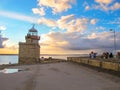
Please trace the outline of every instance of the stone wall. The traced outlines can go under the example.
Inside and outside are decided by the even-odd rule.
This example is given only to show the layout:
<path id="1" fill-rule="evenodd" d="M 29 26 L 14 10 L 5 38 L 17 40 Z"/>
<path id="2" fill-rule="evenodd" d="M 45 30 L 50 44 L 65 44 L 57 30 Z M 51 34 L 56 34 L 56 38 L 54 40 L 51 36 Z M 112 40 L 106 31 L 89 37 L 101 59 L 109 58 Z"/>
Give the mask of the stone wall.
<path id="1" fill-rule="evenodd" d="M 91 66 L 103 69 L 111 70 L 120 72 L 120 62 L 115 61 L 117 62 L 107 61 L 95 59 L 86 58 L 78 57 L 67 57 L 67 61 L 70 61 L 82 64 Z"/>
<path id="2" fill-rule="evenodd" d="M 26 57 L 28 58 L 22 57 L 20 57 L 19 60 L 19 64 L 35 64 L 40 63 L 39 59 L 35 58 L 30 58 Z"/>
<path id="3" fill-rule="evenodd" d="M 37 44 L 35 44 L 31 43 L 33 44 L 23 43 L 20 42 L 19 45 L 19 63 L 22 64 L 22 63 L 25 64 L 25 63 L 28 64 L 32 63 L 36 63 L 36 60 L 39 60 L 40 54 L 40 46 Z"/>

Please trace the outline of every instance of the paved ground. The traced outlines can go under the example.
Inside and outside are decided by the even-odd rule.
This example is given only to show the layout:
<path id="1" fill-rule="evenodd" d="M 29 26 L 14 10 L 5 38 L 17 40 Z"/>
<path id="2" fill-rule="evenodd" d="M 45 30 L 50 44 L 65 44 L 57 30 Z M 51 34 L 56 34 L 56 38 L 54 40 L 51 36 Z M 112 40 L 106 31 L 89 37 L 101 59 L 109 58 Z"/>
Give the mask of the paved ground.
<path id="1" fill-rule="evenodd" d="M 46 64 L 38 65 L 31 65 L 15 66 L 10 68 L 18 68 L 26 70 L 24 71 L 19 72 L 15 73 L 9 74 L 0 73 L 0 90 L 120 90 L 120 78 L 111 76 L 112 75 L 104 74 L 105 73 L 95 71 L 86 67 L 80 66 L 80 65 L 67 62 L 63 62 L 59 63 Z"/>

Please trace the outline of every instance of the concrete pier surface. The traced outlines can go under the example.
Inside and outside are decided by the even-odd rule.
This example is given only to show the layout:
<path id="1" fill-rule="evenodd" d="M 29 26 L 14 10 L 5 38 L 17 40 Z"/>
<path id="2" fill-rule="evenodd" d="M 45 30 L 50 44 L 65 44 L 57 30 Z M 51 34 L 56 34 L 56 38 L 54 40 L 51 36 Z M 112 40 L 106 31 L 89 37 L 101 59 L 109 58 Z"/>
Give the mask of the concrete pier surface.
<path id="1" fill-rule="evenodd" d="M 68 62 L 61 62 L 59 63 L 51 63 L 45 64 L 29 65 L 25 65 L 9 67 L 9 68 L 13 68 L 22 70 L 24 70 L 19 72 L 13 73 L 8 73 L 10 74 L 0 72 L 0 90 L 120 90 L 120 78 L 104 73 L 93 70 L 88 68 L 89 67 L 80 66 L 80 65 Z"/>

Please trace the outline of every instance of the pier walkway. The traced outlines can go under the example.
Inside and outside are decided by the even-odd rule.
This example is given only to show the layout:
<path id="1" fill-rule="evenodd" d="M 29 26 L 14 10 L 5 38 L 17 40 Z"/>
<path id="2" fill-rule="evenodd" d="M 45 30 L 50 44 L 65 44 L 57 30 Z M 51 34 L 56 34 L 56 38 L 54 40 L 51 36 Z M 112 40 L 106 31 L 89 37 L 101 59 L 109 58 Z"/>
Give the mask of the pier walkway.
<path id="1" fill-rule="evenodd" d="M 120 90 L 120 78 L 118 77 L 116 77 L 106 73 L 99 72 L 77 64 L 69 62 L 62 62 L 58 63 L 50 63 L 46 64 L 30 65 L 25 65 L 9 67 L 10 68 L 15 68 L 22 69 L 23 71 L 15 73 L 8 74 L 0 73 L 0 90 Z"/>

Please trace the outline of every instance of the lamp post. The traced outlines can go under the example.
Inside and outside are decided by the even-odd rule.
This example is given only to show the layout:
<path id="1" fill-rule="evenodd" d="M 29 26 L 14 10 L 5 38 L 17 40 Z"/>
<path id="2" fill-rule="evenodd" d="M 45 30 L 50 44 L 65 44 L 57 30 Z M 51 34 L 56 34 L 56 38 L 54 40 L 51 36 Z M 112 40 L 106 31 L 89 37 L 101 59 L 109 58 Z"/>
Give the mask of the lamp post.
<path id="1" fill-rule="evenodd" d="M 115 55 L 116 55 L 116 34 L 115 29 L 110 29 L 110 31 L 113 31 L 114 35 L 114 45 Z M 116 56 L 115 56 L 115 57 L 116 57 Z"/>

